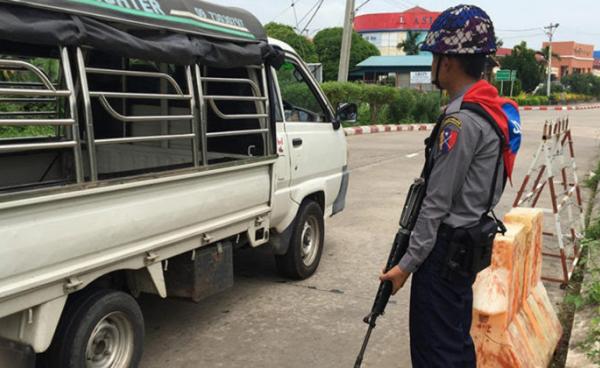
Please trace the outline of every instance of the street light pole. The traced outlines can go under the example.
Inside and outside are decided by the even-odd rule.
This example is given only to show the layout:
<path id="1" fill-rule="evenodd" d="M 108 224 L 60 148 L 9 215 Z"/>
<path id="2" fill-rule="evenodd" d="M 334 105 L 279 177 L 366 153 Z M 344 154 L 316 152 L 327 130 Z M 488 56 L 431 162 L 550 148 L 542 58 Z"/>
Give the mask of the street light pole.
<path id="1" fill-rule="evenodd" d="M 342 40 L 338 76 L 338 82 L 347 82 L 348 78 L 349 71 L 350 57 L 352 34 L 352 29 L 354 16 L 354 12 L 355 0 L 346 0 L 346 7 Z"/>
<path id="2" fill-rule="evenodd" d="M 551 85 L 552 63 L 552 47 L 553 35 L 556 30 L 559 26 L 559 23 L 553 24 L 552 23 L 548 26 L 543 28 L 546 30 L 546 34 L 549 38 L 549 46 L 548 61 L 547 92 L 547 96 L 550 97 L 551 93 Z"/>

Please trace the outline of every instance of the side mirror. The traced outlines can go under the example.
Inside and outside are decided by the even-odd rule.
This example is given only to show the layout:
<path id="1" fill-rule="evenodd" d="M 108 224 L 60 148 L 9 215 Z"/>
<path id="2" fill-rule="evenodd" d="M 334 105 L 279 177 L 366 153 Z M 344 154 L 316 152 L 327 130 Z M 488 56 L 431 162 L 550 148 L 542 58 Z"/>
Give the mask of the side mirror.
<path id="1" fill-rule="evenodd" d="M 358 106 L 354 103 L 341 103 L 338 107 L 336 113 L 336 117 L 334 125 L 335 129 L 339 129 L 342 123 L 351 124 L 355 124 L 357 120 L 358 114 Z"/>

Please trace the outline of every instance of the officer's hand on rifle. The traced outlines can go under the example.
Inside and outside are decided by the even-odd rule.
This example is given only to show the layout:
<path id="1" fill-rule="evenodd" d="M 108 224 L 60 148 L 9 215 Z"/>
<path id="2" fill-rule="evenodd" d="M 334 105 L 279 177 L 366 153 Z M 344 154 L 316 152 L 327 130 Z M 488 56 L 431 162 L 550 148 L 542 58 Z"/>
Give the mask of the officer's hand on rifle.
<path id="1" fill-rule="evenodd" d="M 386 273 L 384 273 L 385 267 L 382 271 L 379 277 L 380 281 L 391 281 L 393 286 L 392 295 L 395 295 L 404 285 L 410 275 L 411 274 L 403 270 L 399 266 L 395 266 Z"/>

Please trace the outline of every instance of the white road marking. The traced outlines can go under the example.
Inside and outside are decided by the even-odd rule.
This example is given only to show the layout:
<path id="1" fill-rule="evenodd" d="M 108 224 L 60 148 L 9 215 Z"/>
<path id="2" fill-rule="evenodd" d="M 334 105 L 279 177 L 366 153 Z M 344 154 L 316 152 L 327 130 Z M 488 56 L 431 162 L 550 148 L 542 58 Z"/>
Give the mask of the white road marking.
<path id="1" fill-rule="evenodd" d="M 411 153 L 413 154 L 409 154 L 404 157 L 408 158 L 413 158 L 421 154 L 419 153 Z"/>

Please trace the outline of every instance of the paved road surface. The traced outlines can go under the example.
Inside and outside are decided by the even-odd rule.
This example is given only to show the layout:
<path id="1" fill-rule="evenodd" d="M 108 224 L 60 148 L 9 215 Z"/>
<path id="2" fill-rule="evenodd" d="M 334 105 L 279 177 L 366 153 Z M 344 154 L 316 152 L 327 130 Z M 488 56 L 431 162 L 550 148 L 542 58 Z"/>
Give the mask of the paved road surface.
<path id="1" fill-rule="evenodd" d="M 360 321 L 370 308 L 378 282 L 377 275 L 388 254 L 406 192 L 413 178 L 418 175 L 422 162 L 422 142 L 428 133 L 422 132 L 379 134 L 349 137 L 351 180 L 346 211 L 327 221 L 326 246 L 319 270 L 311 279 L 300 282 L 288 282 L 277 275 L 273 261 L 267 249 L 245 250 L 235 256 L 236 277 L 234 288 L 199 304 L 170 300 L 164 301 L 152 296 L 143 297 L 141 304 L 146 320 L 147 333 L 142 368 L 284 367 L 288 368 L 351 367 L 367 326 Z M 375 331 L 363 367 L 410 367 L 408 340 L 408 286 L 393 299 Z M 595 164 L 599 151 L 600 113 L 593 110 L 571 112 L 572 123 L 580 176 L 586 176 Z M 515 186 L 519 185 L 539 143 L 543 121 L 563 115 L 555 112 L 529 112 L 524 114 L 524 145 L 517 162 Z M 516 188 L 506 191 L 499 213 L 504 213 L 512 204 Z M 554 301 L 559 301 L 562 293 L 556 285 L 547 285 Z M 557 263 L 550 260 L 544 264 L 545 272 L 557 272 Z"/>

